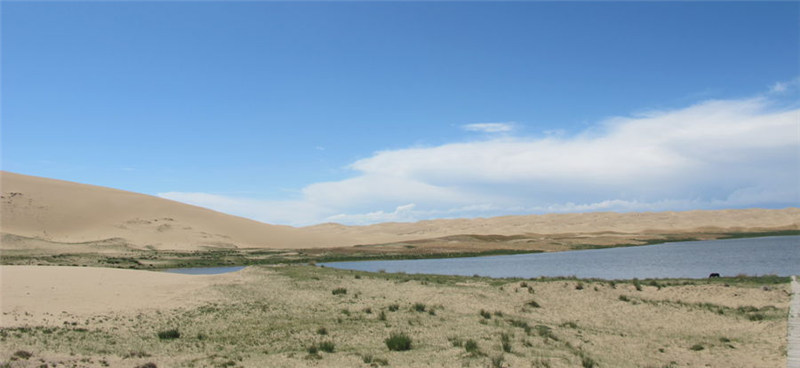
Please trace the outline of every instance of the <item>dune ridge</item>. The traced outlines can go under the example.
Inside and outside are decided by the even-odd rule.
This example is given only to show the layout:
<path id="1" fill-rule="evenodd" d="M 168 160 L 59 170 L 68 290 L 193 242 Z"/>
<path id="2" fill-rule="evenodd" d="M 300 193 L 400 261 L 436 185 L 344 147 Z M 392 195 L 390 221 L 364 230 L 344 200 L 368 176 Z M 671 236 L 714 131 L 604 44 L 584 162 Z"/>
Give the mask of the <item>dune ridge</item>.
<path id="1" fill-rule="evenodd" d="M 148 195 L 91 185 L 25 175 L 3 171 L 0 175 L 0 187 L 2 191 L 0 231 L 4 234 L 64 243 L 96 242 L 111 239 L 120 239 L 133 248 L 192 250 L 208 248 L 244 248 L 297 249 L 339 247 L 437 238 L 465 234 L 488 235 L 545 234 L 594 234 L 603 232 L 640 233 L 660 232 L 675 233 L 706 231 L 759 231 L 800 229 L 800 208 L 777 209 L 705 210 L 678 212 L 615 213 L 609 212 L 508 216 L 488 218 L 427 220 L 414 223 L 386 223 L 364 226 L 348 226 L 337 224 L 323 224 L 300 228 L 268 224 Z"/>

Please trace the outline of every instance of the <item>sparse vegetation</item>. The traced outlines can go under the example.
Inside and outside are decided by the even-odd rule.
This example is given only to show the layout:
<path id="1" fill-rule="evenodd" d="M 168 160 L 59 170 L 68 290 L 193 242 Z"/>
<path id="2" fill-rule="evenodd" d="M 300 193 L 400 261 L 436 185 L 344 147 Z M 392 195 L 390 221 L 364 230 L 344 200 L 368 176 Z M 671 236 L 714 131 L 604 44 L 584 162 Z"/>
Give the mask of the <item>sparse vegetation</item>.
<path id="1" fill-rule="evenodd" d="M 332 294 L 335 295 L 342 295 L 347 294 L 347 289 L 345 288 L 340 287 L 332 290 Z"/>
<path id="2" fill-rule="evenodd" d="M 754 357 L 765 362 L 781 358 L 773 351 L 761 350 L 765 339 L 780 336 L 787 311 L 785 285 L 770 285 L 770 292 L 761 291 L 762 284 L 743 277 L 727 289 L 715 280 L 657 280 L 663 290 L 645 287 L 642 293 L 635 293 L 630 281 L 618 280 L 619 291 L 610 290 L 608 281 L 569 278 L 497 279 L 429 275 L 361 273 L 357 293 L 350 284 L 346 297 L 331 297 L 331 290 L 353 280 L 350 271 L 304 266 L 251 268 L 239 282 L 217 289 L 224 297 L 196 307 L 145 312 L 138 316 L 103 315 L 103 321 L 64 316 L 68 323 L 62 327 L 31 326 L 0 329 L 0 343 L 36 352 L 36 358 L 70 353 L 59 346 L 70 346 L 76 355 L 65 366 L 101 366 L 103 357 L 121 357 L 123 362 L 108 359 L 109 366 L 136 366 L 150 360 L 164 366 L 334 366 L 385 365 L 376 344 L 384 343 L 394 366 L 447 365 L 491 366 L 502 353 L 504 367 L 621 366 L 666 367 L 681 349 L 687 366 L 719 365 L 728 366 Z M 704 300 L 689 282 L 739 296 L 735 304 L 710 293 L 714 299 Z M 703 334 L 688 328 L 675 332 L 656 328 L 678 317 L 704 327 Z M 180 339 L 171 343 L 156 337 L 156 332 L 179 328 Z M 625 353 L 625 362 L 607 352 L 609 339 L 620 342 L 612 348 Z M 600 293 L 570 292 L 579 281 L 588 289 L 599 285 Z M 538 292 L 534 296 L 512 291 L 521 282 Z M 407 337 L 408 352 L 400 353 L 406 343 L 392 343 L 394 333 Z M 639 307 L 615 303 L 621 292 Z M 446 361 L 441 360 L 442 343 L 453 347 Z M 527 303 L 533 296 L 546 309 L 537 310 Z M 762 314 L 769 323 L 751 322 L 749 316 Z M 693 354 L 689 347 L 700 341 L 705 351 Z M 642 350 L 629 348 L 644 340 L 651 348 Z M 613 325 L 599 325 L 608 316 L 618 316 Z M 414 302 L 422 300 L 425 314 L 418 313 Z M 474 307 L 463 307 L 463 300 L 474 301 Z M 84 358 L 94 359 L 92 364 L 79 363 Z M 306 297 L 320 302 L 309 305 Z M 651 287 L 650 279 L 640 283 Z M 437 317 L 427 316 L 434 309 Z M 293 293 L 283 293 L 291 286 Z M 332 345 L 329 353 L 324 343 Z"/>

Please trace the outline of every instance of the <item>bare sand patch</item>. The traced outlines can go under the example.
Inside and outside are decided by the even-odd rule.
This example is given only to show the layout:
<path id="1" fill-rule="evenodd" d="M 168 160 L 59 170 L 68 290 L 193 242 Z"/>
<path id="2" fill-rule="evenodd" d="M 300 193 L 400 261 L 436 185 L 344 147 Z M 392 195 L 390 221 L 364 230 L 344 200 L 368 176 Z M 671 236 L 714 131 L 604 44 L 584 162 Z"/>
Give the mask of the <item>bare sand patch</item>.
<path id="1" fill-rule="evenodd" d="M 0 327 L 47 323 L 60 325 L 67 317 L 84 316 L 107 313 L 134 313 L 147 310 L 158 310 L 192 306 L 218 298 L 220 294 L 208 287 L 220 282 L 234 282 L 238 277 L 235 273 L 222 275 L 196 276 L 157 272 L 103 268 L 68 267 L 0 266 L 0 309 L 3 313 L 0 319 Z"/>

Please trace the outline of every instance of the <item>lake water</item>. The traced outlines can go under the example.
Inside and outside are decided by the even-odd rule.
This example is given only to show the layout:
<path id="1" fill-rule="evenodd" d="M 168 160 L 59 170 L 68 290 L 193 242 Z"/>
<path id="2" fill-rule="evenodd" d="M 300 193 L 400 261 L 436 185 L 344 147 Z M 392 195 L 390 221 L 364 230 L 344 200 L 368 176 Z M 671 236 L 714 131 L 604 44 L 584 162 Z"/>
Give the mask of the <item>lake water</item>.
<path id="1" fill-rule="evenodd" d="M 187 268 L 183 268 L 165 269 L 164 272 L 198 275 L 220 274 L 224 273 L 235 272 L 243 269 L 247 266 L 232 266 L 228 267 L 209 267 Z"/>
<path id="2" fill-rule="evenodd" d="M 644 278 L 705 278 L 711 273 L 719 273 L 723 276 L 734 276 L 739 274 L 756 275 L 774 274 L 784 276 L 800 274 L 800 236 L 770 237 L 668 243 L 644 246 L 530 254 L 461 258 L 388 261 L 367 261 L 324 263 L 325 267 L 377 272 L 377 271 L 471 276 L 476 275 L 495 277 L 516 277 L 527 278 L 543 276 L 555 277 L 562 276 L 575 276 L 581 278 L 621 279 Z"/>

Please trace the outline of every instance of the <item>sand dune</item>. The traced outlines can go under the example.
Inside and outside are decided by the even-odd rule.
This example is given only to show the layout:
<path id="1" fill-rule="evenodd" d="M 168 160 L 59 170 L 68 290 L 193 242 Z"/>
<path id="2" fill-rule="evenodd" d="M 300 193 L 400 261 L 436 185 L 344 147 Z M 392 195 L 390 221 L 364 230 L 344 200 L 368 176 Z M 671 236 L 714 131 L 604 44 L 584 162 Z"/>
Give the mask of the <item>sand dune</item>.
<path id="1" fill-rule="evenodd" d="M 102 187 L 5 172 L 0 172 L 2 219 L 0 226 L 1 233 L 64 243 L 92 242 L 117 238 L 134 248 L 173 249 L 201 249 L 208 247 L 298 249 L 372 244 L 434 238 L 463 234 L 505 235 L 528 234 L 590 234 L 600 232 L 642 233 L 651 232 L 681 233 L 702 230 L 746 231 L 800 228 L 800 207 L 777 210 L 754 209 L 740 210 L 636 213 L 599 213 L 510 216 L 480 219 L 433 220 L 414 223 L 387 223 L 368 226 L 345 226 L 337 224 L 324 224 L 301 228 L 272 225 L 152 196 Z"/>

